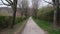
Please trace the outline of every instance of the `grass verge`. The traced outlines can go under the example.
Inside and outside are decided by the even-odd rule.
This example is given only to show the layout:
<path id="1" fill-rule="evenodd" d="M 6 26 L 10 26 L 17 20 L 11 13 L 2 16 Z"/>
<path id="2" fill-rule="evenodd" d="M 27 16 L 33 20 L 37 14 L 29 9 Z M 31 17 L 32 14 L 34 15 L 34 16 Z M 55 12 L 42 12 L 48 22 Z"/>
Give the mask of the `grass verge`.
<path id="1" fill-rule="evenodd" d="M 49 33 L 47 34 L 60 34 L 60 29 L 58 29 L 54 30 L 52 26 L 53 26 L 51 22 L 49 22 L 42 20 L 33 18 L 38 25 L 43 29 Z"/>

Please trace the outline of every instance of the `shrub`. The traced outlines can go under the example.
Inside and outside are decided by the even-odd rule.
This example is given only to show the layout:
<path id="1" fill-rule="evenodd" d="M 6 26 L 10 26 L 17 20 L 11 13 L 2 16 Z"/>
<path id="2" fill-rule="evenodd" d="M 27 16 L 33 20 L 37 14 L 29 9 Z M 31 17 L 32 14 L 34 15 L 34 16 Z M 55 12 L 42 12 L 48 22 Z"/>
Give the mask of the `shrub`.
<path id="1" fill-rule="evenodd" d="M 5 23 L 7 18 L 5 17 L 7 16 L 0 16 L 0 28 L 1 28 L 5 27 Z"/>
<path id="2" fill-rule="evenodd" d="M 12 16 L 0 16 L 0 29 L 1 29 L 11 26 L 12 22 Z M 20 23 L 27 18 L 25 17 L 16 17 L 16 19 L 14 25 L 18 23 Z"/>
<path id="3" fill-rule="evenodd" d="M 37 14 L 38 19 L 44 20 L 47 21 L 53 21 L 53 17 L 54 13 L 53 9 L 49 8 L 51 9 L 46 10 L 46 8 L 44 9 L 40 9 Z"/>

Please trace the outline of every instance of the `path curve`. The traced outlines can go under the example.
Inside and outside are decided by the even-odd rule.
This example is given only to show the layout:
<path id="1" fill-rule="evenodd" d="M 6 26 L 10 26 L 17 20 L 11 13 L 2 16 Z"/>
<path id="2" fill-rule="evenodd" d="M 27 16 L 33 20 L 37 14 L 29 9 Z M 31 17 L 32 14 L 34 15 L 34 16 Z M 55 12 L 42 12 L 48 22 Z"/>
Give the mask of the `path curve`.
<path id="1" fill-rule="evenodd" d="M 33 20 L 30 16 L 30 18 L 28 20 L 26 25 L 23 31 L 22 30 L 22 34 L 45 34 L 45 31 L 40 28 Z"/>

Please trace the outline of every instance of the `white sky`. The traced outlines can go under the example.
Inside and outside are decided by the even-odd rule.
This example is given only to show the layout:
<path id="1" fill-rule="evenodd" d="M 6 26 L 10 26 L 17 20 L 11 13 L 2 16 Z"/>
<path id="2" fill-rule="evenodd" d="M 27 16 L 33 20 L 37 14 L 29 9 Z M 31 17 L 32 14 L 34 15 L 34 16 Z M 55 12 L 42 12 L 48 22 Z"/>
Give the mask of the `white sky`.
<path id="1" fill-rule="evenodd" d="M 42 0 L 43 1 L 41 1 L 39 6 L 42 7 L 47 5 L 49 3 L 47 3 Z M 29 0 L 29 6 L 33 5 L 31 4 L 31 0 Z M 0 5 L 0 7 L 8 7 L 5 5 Z M 52 2 L 52 0 L 51 0 L 47 0 L 45 1 Z M 2 4 L 1 0 L 0 0 L 0 4 Z M 2 0 L 6 3 L 8 3 L 4 0 Z M 18 1 L 18 3 L 19 3 L 19 2 Z"/>

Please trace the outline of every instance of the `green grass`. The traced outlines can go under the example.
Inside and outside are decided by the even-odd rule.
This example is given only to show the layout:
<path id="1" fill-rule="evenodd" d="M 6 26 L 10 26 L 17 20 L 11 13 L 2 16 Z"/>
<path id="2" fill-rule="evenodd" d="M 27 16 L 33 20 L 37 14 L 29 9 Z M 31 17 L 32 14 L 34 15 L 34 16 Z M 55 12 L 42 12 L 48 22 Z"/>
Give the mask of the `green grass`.
<path id="1" fill-rule="evenodd" d="M 58 29 L 54 30 L 52 26 L 53 26 L 51 22 L 49 22 L 42 20 L 33 18 L 35 21 L 39 26 L 50 34 L 60 34 L 60 30 Z"/>

